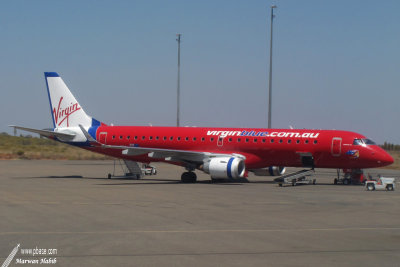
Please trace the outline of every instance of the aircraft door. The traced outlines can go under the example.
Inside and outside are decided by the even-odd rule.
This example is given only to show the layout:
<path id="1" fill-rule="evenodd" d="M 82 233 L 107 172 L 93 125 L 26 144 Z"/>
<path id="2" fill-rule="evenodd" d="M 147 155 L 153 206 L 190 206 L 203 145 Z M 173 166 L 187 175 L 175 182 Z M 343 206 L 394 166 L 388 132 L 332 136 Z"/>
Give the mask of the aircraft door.
<path id="1" fill-rule="evenodd" d="M 223 145 L 223 141 L 225 137 L 219 136 L 217 142 L 217 146 L 222 147 Z"/>
<path id="2" fill-rule="evenodd" d="M 333 156 L 338 157 L 341 155 L 342 138 L 336 137 L 335 136 L 332 140 L 332 145 L 331 152 Z"/>
<path id="3" fill-rule="evenodd" d="M 100 132 L 99 137 L 99 142 L 102 144 L 106 144 L 107 136 L 107 132 Z"/>

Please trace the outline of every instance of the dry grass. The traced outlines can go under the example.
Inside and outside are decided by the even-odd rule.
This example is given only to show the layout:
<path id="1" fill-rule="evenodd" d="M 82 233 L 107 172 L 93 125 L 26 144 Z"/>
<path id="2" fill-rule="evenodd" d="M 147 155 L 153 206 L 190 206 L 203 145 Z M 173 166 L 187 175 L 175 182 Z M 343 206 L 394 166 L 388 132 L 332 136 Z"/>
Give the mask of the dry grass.
<path id="1" fill-rule="evenodd" d="M 74 160 L 95 160 L 110 159 L 109 157 L 99 154 L 68 145 L 44 138 L 22 137 L 16 137 L 2 134 L 0 137 L 0 159 L 33 159 Z"/>
<path id="2" fill-rule="evenodd" d="M 391 165 L 383 168 L 387 169 L 391 169 L 400 170 L 400 151 L 387 151 L 393 158 L 394 159 L 394 163 Z"/>

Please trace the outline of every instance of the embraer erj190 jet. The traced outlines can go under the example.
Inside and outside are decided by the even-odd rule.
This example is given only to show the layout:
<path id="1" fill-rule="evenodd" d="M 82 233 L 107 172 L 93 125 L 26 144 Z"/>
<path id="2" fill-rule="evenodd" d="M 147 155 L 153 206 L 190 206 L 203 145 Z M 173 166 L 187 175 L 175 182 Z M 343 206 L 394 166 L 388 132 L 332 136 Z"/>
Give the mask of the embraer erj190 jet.
<path id="1" fill-rule="evenodd" d="M 347 131 L 329 130 L 226 128 L 189 127 L 118 126 L 107 125 L 87 115 L 58 74 L 54 72 L 46 72 L 45 76 L 54 128 L 44 130 L 40 130 L 16 126 L 11 127 L 36 133 L 49 138 L 85 149 L 118 158 L 145 163 L 156 162 L 164 162 L 181 166 L 186 169 L 181 178 L 182 182 L 195 182 L 197 178 L 194 170 L 200 170 L 210 175 L 211 179 L 235 179 L 246 177 L 249 171 L 259 175 L 282 175 L 286 167 L 335 168 L 357 169 L 382 167 L 393 163 L 393 158 L 381 148 L 361 134 Z"/>

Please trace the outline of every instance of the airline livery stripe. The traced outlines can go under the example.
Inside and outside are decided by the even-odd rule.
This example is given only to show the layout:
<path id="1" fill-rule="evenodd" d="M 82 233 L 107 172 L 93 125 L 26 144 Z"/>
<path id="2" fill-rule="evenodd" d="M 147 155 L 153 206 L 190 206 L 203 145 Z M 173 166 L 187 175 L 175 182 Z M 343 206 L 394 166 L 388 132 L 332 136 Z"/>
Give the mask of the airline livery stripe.
<path id="1" fill-rule="evenodd" d="M 207 133 L 208 136 L 218 136 L 222 137 L 233 136 L 245 137 L 243 136 L 250 137 L 275 137 L 282 138 L 282 137 L 289 138 L 287 137 L 294 138 L 316 138 L 318 137 L 320 133 L 312 132 L 270 132 L 272 133 L 261 131 L 252 130 L 230 131 L 214 131 L 208 130 Z"/>
<path id="2" fill-rule="evenodd" d="M 232 163 L 234 159 L 235 158 L 231 157 L 228 162 L 227 169 L 227 174 L 228 178 L 232 178 L 231 167 L 232 167 Z"/>
<path id="3" fill-rule="evenodd" d="M 269 172 L 271 176 L 274 176 L 273 169 L 273 167 L 269 167 Z"/>

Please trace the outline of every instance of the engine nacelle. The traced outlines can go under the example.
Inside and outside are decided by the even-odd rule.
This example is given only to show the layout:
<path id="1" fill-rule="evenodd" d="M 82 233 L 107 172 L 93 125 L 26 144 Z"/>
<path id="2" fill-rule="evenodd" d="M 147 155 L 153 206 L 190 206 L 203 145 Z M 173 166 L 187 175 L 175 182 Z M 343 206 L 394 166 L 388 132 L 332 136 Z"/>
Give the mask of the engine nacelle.
<path id="1" fill-rule="evenodd" d="M 211 175 L 211 178 L 235 179 L 242 178 L 245 173 L 245 164 L 243 159 L 235 157 L 215 157 L 204 163 L 203 167 L 203 171 Z"/>
<path id="2" fill-rule="evenodd" d="M 281 166 L 271 166 L 271 167 L 249 170 L 252 172 L 257 176 L 279 176 L 284 174 L 286 170 L 286 168 Z"/>

